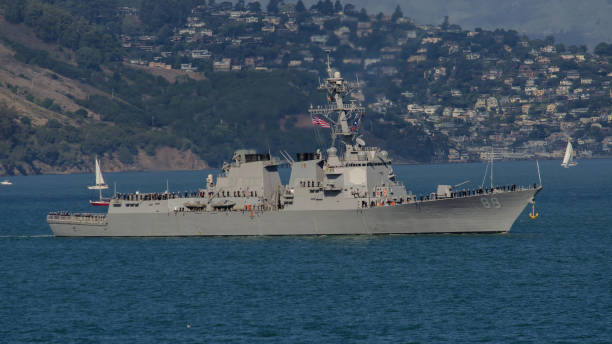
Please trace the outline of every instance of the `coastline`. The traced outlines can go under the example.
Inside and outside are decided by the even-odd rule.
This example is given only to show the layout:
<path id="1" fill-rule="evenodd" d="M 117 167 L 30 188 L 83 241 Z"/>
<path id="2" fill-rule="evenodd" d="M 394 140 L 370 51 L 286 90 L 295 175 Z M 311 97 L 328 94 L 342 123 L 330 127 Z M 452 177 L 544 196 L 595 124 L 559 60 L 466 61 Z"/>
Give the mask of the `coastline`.
<path id="1" fill-rule="evenodd" d="M 210 168 L 209 164 L 201 159 L 194 153 L 190 150 L 181 151 L 175 148 L 163 147 L 156 150 L 153 156 L 148 154 L 141 148 L 134 157 L 132 162 L 123 162 L 117 154 L 105 154 L 99 157 L 103 172 L 155 171 L 164 171 L 197 170 Z M 64 167 L 52 166 L 36 160 L 29 163 L 19 163 L 12 165 L 4 166 L 0 163 L 0 176 L 56 175 L 69 174 L 92 173 L 94 164 L 93 157 L 87 156 L 82 156 L 81 161 L 75 162 L 73 166 Z"/>
<path id="2" fill-rule="evenodd" d="M 217 170 L 221 167 L 211 166 L 207 164 L 203 166 L 189 167 L 180 165 L 174 166 L 168 166 L 161 168 L 139 168 L 136 166 L 129 166 L 125 168 L 102 169 L 104 173 L 144 172 L 168 172 Z M 54 170 L 42 173 L 20 174 L 1 174 L 0 178 L 7 178 L 19 176 L 56 175 L 70 175 L 89 174 L 93 173 L 93 169 L 85 168 L 81 170 L 76 169 L 62 170 Z M 404 161 L 399 161 L 393 162 L 393 165 L 412 165 L 416 166 L 439 165 L 471 164 L 476 163 L 488 163 L 483 160 L 475 160 L 471 161 L 440 161 L 426 162 Z M 496 163 L 534 161 L 555 161 L 560 159 L 547 158 L 549 159 L 511 159 L 495 160 Z M 580 161 L 601 160 L 612 159 L 612 155 L 607 156 L 596 156 L 588 158 L 584 158 L 577 160 Z"/>
<path id="3" fill-rule="evenodd" d="M 479 163 L 486 163 L 486 160 L 479 160 L 457 161 L 451 161 L 448 160 L 444 161 L 436 161 L 421 163 L 423 162 L 407 161 L 393 161 L 393 165 L 424 165 L 447 164 L 456 164 Z M 496 157 L 495 162 L 530 161 L 551 161 L 562 160 L 562 158 L 544 158 L 538 159 L 534 158 L 528 159 L 497 159 Z M 612 155 L 595 155 L 588 158 L 582 158 L 578 157 L 577 160 L 580 161 L 595 160 L 599 160 L 612 159 Z"/>

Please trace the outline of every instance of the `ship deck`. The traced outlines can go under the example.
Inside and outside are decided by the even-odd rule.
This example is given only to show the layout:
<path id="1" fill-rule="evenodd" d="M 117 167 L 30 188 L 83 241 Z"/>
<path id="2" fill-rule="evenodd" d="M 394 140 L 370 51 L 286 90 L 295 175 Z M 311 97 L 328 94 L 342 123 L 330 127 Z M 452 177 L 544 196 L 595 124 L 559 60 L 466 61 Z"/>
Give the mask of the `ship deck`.
<path id="1" fill-rule="evenodd" d="M 68 224 L 91 225 L 107 225 L 107 218 L 106 214 L 98 213 L 75 213 L 59 212 L 55 212 L 47 215 L 47 221 L 50 225 L 51 223 L 62 224 Z"/>

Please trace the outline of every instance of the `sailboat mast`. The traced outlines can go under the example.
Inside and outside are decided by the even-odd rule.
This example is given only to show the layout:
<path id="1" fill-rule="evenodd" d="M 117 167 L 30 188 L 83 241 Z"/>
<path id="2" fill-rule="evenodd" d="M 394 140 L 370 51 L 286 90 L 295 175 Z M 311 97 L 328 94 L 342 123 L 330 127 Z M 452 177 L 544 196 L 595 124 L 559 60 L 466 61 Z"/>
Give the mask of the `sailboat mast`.
<path id="1" fill-rule="evenodd" d="M 96 185 L 100 185 L 101 184 L 100 179 L 100 170 L 99 161 L 96 155 L 95 160 L 95 183 Z"/>
<path id="2" fill-rule="evenodd" d="M 490 164 L 491 164 L 490 179 L 490 187 L 493 188 L 493 165 L 494 161 L 493 154 L 493 147 L 491 147 Z"/>

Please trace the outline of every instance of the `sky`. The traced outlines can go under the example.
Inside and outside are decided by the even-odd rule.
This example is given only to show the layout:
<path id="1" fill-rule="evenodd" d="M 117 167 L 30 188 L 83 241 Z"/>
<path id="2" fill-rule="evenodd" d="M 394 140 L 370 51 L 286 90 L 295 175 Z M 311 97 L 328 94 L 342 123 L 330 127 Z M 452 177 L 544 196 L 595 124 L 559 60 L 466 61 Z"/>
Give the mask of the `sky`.
<path id="1" fill-rule="evenodd" d="M 567 44 L 586 45 L 591 49 L 600 42 L 612 43 L 612 0 L 428 0 L 354 0 L 340 1 L 344 3 L 352 3 L 358 8 L 365 7 L 369 13 L 376 13 L 381 12 L 391 14 L 398 4 L 405 15 L 420 24 L 440 24 L 445 16 L 449 16 L 450 23 L 459 25 L 465 29 L 472 29 L 478 27 L 489 29 L 501 28 L 508 29 L 513 29 L 532 38 L 542 38 L 552 34 L 557 42 Z M 307 6 L 317 1 L 309 0 L 303 0 Z"/>

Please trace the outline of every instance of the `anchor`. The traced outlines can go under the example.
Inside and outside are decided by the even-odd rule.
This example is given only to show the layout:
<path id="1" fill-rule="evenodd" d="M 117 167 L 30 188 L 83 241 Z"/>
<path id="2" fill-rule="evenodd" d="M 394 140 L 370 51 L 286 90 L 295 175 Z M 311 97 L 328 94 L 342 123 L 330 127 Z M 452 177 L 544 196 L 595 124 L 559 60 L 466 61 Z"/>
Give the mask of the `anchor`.
<path id="1" fill-rule="evenodd" d="M 531 202 L 532 204 L 532 209 L 530 213 L 529 214 L 530 219 L 534 220 L 538 218 L 539 217 L 539 213 L 536 213 L 535 210 L 535 198 L 532 198 Z M 540 172 L 539 162 L 540 161 L 536 160 L 538 175 L 540 187 L 542 186 L 542 180 Z"/>
<path id="2" fill-rule="evenodd" d="M 529 212 L 529 217 L 533 220 L 537 219 L 539 217 L 539 213 L 536 213 L 535 210 L 535 200 L 532 200 L 532 209 L 530 213 Z"/>

